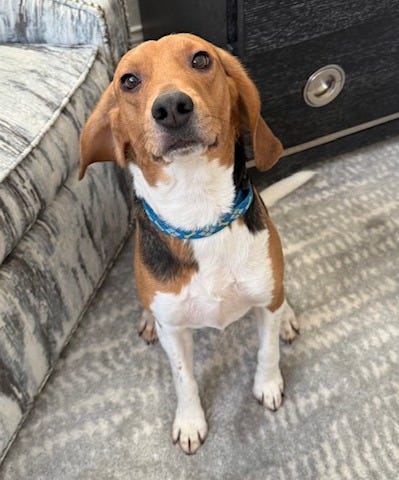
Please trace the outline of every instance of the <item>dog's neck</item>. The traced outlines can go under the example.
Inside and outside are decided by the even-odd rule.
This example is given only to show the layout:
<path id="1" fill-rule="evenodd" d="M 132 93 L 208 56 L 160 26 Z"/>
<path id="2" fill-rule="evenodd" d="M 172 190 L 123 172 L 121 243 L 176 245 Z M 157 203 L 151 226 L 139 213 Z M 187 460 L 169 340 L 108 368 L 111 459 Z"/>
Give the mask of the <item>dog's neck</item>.
<path id="1" fill-rule="evenodd" d="M 154 185 L 150 185 L 143 174 L 142 170 L 134 163 L 130 163 L 130 169 L 133 175 L 134 187 L 138 197 L 144 199 L 159 216 L 171 225 L 183 229 L 199 229 L 216 223 L 221 216 L 230 211 L 235 199 L 236 190 L 245 180 L 245 162 L 241 145 L 236 147 L 235 161 L 229 166 L 223 165 L 216 159 L 210 160 L 204 155 L 196 154 L 177 159 L 164 167 L 163 179 Z"/>

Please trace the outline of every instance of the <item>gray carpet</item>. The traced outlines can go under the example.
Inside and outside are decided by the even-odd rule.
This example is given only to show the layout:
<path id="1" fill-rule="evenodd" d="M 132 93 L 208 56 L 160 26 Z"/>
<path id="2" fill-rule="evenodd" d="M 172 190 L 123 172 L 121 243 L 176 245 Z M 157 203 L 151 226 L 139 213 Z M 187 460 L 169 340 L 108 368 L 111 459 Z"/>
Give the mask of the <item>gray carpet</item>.
<path id="1" fill-rule="evenodd" d="M 397 479 L 399 468 L 399 176 L 399 140 L 391 140 L 317 165 L 317 178 L 272 208 L 271 213 L 282 236 L 286 254 L 288 296 L 302 323 L 302 334 L 293 346 L 282 346 L 282 369 L 286 384 L 285 403 L 277 413 L 263 410 L 252 397 L 251 389 L 255 367 L 257 338 L 254 322 L 249 316 L 221 333 L 207 329 L 196 333 L 196 371 L 210 429 L 206 443 L 194 457 L 188 457 L 171 444 L 170 429 L 176 402 L 168 364 L 160 345 L 147 346 L 137 337 L 136 328 L 141 309 L 135 298 L 132 276 L 132 242 L 125 248 L 57 367 L 4 463 L 0 475 L 3 480 L 170 479 L 260 479 Z"/>

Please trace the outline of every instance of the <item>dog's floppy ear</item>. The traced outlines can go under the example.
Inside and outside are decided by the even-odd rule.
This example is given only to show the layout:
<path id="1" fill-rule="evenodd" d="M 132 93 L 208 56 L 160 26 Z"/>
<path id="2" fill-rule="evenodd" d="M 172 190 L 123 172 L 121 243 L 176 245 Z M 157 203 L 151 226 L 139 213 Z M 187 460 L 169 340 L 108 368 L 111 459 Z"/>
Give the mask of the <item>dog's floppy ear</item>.
<path id="1" fill-rule="evenodd" d="M 116 101 L 112 82 L 102 95 L 93 112 L 92 112 L 82 130 L 80 138 L 80 166 L 79 179 L 82 179 L 87 168 L 91 163 L 105 161 L 116 161 L 120 166 L 125 167 L 127 163 L 126 153 L 129 143 L 129 139 L 123 128 L 122 122 L 120 120 L 120 113 Z"/>
<path id="2" fill-rule="evenodd" d="M 224 50 L 217 48 L 218 54 L 227 76 L 231 78 L 232 83 L 231 88 L 236 91 L 231 93 L 237 97 L 238 114 L 240 119 L 241 125 L 245 125 L 251 132 L 254 156 L 256 166 L 259 170 L 264 171 L 270 169 L 277 161 L 280 157 L 283 151 L 281 143 L 274 135 L 261 116 L 260 111 L 261 104 L 259 94 L 255 85 L 245 71 L 238 59 Z"/>

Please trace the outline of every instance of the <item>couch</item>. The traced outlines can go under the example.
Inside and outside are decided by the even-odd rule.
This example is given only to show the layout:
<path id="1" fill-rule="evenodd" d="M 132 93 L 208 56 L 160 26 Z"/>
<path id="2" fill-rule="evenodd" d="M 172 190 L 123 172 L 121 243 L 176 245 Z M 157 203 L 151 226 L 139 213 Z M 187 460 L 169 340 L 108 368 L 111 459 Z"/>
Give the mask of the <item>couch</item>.
<path id="1" fill-rule="evenodd" d="M 123 0 L 0 0 L 0 460 L 3 458 L 70 337 L 129 233 L 132 221 L 130 181 L 125 172 L 110 164 L 102 164 L 90 171 L 82 182 L 78 182 L 79 135 L 82 125 L 111 78 L 116 63 L 129 47 L 129 34 L 126 7 Z"/>

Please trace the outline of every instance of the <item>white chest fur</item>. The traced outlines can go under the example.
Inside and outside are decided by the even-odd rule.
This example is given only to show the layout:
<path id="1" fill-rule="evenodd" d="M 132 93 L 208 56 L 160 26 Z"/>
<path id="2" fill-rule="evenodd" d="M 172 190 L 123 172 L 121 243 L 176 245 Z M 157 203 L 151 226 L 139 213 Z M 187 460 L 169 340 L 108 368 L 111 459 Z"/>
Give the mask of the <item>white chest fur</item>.
<path id="1" fill-rule="evenodd" d="M 164 168 L 164 178 L 155 186 L 149 185 L 139 167 L 131 163 L 129 167 L 133 175 L 135 191 L 139 197 L 143 198 L 150 204 L 154 211 L 170 224 L 187 230 L 200 228 L 215 223 L 221 215 L 229 211 L 234 201 L 235 191 L 232 177 L 233 166 L 227 167 L 222 165 L 216 160 L 210 162 L 205 158 L 195 154 L 174 161 Z"/>
<path id="2" fill-rule="evenodd" d="M 184 286 L 179 294 L 157 293 L 154 298 L 151 307 L 152 311 L 159 322 L 177 326 L 185 326 L 194 328 L 211 327 L 222 329 L 238 319 L 254 306 L 266 306 L 271 300 L 273 284 L 273 279 L 270 260 L 268 254 L 268 233 L 267 229 L 253 236 L 244 225 L 236 221 L 231 226 L 210 237 L 191 241 L 194 253 L 199 266 L 199 271 L 193 275 L 188 285 Z"/>

